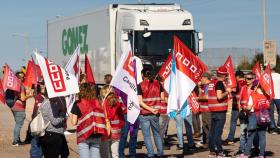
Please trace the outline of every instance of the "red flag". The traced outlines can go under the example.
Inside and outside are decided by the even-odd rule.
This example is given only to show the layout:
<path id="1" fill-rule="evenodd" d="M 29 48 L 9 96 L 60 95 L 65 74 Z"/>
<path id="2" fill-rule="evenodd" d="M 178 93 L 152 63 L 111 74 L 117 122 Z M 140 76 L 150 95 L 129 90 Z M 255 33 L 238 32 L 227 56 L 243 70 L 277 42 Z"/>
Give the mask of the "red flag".
<path id="1" fill-rule="evenodd" d="M 93 74 L 90 64 L 89 60 L 86 54 L 85 55 L 85 67 L 86 81 L 89 83 L 95 84 L 95 80 Z"/>
<path id="2" fill-rule="evenodd" d="M 12 70 L 11 70 L 7 64 L 6 63 L 5 72 L 3 78 L 3 85 L 4 91 L 8 89 L 14 90 L 15 91 L 20 92 L 21 81 L 16 77 Z"/>
<path id="3" fill-rule="evenodd" d="M 3 87 L 1 80 L 0 81 L 0 102 L 4 104 L 5 104 L 5 95 Z"/>
<path id="4" fill-rule="evenodd" d="M 193 113 L 198 113 L 199 112 L 199 108 L 200 106 L 196 99 L 197 97 L 195 93 L 190 93 L 192 94 L 188 97 L 188 101 Z"/>
<path id="5" fill-rule="evenodd" d="M 174 49 L 176 64 L 177 69 L 179 70 L 187 76 L 195 83 L 197 83 L 201 78 L 204 72 L 207 71 L 207 66 L 196 56 L 193 53 L 178 37 L 174 36 Z M 170 75 L 171 71 L 171 65 L 172 53 L 170 53 L 170 54 L 165 62 L 161 68 L 158 74 L 162 77 L 163 81 Z"/>
<path id="6" fill-rule="evenodd" d="M 264 90 L 270 97 L 270 99 L 273 99 L 274 97 L 274 89 L 272 77 L 271 74 L 270 65 L 269 62 L 265 70 L 262 75 L 261 74 L 260 80 L 259 82 L 261 86 Z"/>
<path id="7" fill-rule="evenodd" d="M 256 75 L 256 79 L 260 79 L 261 75 L 261 70 L 259 62 L 257 61 L 252 70 L 252 72 Z"/>
<path id="8" fill-rule="evenodd" d="M 235 76 L 234 69 L 232 61 L 231 56 L 229 56 L 223 66 L 227 68 L 228 76 L 228 81 L 227 85 L 229 88 L 233 88 L 237 87 L 237 84 Z"/>
<path id="9" fill-rule="evenodd" d="M 38 79 L 36 69 L 35 64 L 33 60 L 34 59 L 30 60 L 29 59 L 27 69 L 25 77 L 24 83 L 23 83 L 25 87 L 27 87 L 31 88 L 32 86 L 32 84 L 37 85 Z"/>

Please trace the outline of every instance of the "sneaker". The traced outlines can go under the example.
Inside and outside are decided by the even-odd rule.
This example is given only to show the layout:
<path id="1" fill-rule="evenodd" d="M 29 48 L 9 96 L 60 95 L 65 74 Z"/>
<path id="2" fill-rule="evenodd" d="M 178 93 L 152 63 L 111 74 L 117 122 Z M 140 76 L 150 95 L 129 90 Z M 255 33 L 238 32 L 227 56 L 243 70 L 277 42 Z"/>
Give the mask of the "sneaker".
<path id="1" fill-rule="evenodd" d="M 215 158 L 216 157 L 216 153 L 214 152 L 209 152 L 208 157 L 211 158 Z"/>
<path id="2" fill-rule="evenodd" d="M 273 129 L 269 132 L 273 135 L 275 135 L 279 133 L 280 132 L 276 129 Z"/>
<path id="3" fill-rule="evenodd" d="M 222 152 L 217 154 L 217 158 L 231 158 L 231 157 Z"/>
<path id="4" fill-rule="evenodd" d="M 197 147 L 194 145 L 187 148 L 191 151 L 193 151 L 197 150 Z"/>
<path id="5" fill-rule="evenodd" d="M 19 143 L 18 142 L 14 142 L 13 141 L 12 146 L 17 147 L 15 146 L 19 146 Z"/>
<path id="6" fill-rule="evenodd" d="M 280 128 L 277 127 L 275 130 L 277 133 L 278 134 L 280 134 Z"/>
<path id="7" fill-rule="evenodd" d="M 259 158 L 264 158 L 264 156 L 259 156 Z"/>
<path id="8" fill-rule="evenodd" d="M 183 150 L 184 148 L 179 146 L 178 144 L 176 150 Z"/>

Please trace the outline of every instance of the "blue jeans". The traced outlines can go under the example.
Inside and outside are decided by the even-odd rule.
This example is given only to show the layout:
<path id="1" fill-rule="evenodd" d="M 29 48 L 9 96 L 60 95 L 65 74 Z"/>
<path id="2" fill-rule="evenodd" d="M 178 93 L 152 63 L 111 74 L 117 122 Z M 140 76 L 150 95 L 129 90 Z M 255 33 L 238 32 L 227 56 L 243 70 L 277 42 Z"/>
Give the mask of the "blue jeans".
<path id="1" fill-rule="evenodd" d="M 160 115 L 159 121 L 160 131 L 160 135 L 163 141 L 164 144 L 165 135 L 168 127 L 169 121 L 170 119 L 168 115 Z"/>
<path id="2" fill-rule="evenodd" d="M 155 115 L 139 115 L 139 119 L 141 127 L 142 132 L 144 137 L 144 141 L 146 146 L 147 152 L 148 157 L 151 157 L 155 155 L 153 148 L 152 141 L 151 143 L 151 138 L 150 127 L 152 130 L 155 144 L 157 148 L 157 155 L 159 156 L 163 156 L 163 143 L 160 135 L 159 126 L 159 117 Z"/>
<path id="3" fill-rule="evenodd" d="M 255 139 L 256 141 L 255 135 L 256 137 L 256 133 L 258 136 L 259 144 L 260 154 L 258 155 L 263 156 L 264 156 L 265 152 L 266 142 L 266 126 L 259 126 L 256 130 L 250 131 L 248 131 L 248 139 L 246 144 L 245 153 L 243 153 L 247 156 L 251 156 L 250 155 L 251 148 L 254 142 Z"/>
<path id="4" fill-rule="evenodd" d="M 227 139 L 228 140 L 234 140 L 235 133 L 236 129 L 237 122 L 239 115 L 239 111 L 237 110 L 232 110 L 231 113 L 230 128 L 229 133 Z"/>
<path id="5" fill-rule="evenodd" d="M 183 147 L 183 120 L 185 125 L 187 138 L 188 142 L 188 145 L 189 147 L 194 146 L 194 143 L 192 135 L 192 114 L 191 114 L 184 119 L 182 118 L 180 113 L 178 113 L 175 118 L 176 123 L 177 135 L 178 139 L 179 147 Z"/>
<path id="6" fill-rule="evenodd" d="M 274 110 L 276 105 L 278 116 L 277 126 L 280 128 L 280 99 L 273 99 L 272 103 L 271 101 L 270 110 L 270 118 L 271 116 L 270 128 L 275 128 L 276 126 L 274 116 Z"/>
<path id="7" fill-rule="evenodd" d="M 15 142 L 19 142 L 20 140 L 20 131 L 24 123 L 24 122 L 26 115 L 24 111 L 12 111 L 14 116 L 15 121 L 14 136 L 13 141 Z"/>
<path id="8" fill-rule="evenodd" d="M 99 151 L 100 147 L 101 139 L 100 137 L 98 138 L 91 138 L 80 143 L 78 145 L 80 158 L 98 158 L 102 157 L 100 155 L 100 149 Z"/>
<path id="9" fill-rule="evenodd" d="M 240 144 L 239 151 L 242 151 L 244 153 L 245 152 L 245 148 L 247 140 L 247 124 L 240 124 Z"/>
<path id="10" fill-rule="evenodd" d="M 223 152 L 222 143 L 222 136 L 223 130 L 226 120 L 226 112 L 212 112 L 211 123 L 211 127 L 209 133 L 209 146 L 210 152 L 215 152 L 215 147 L 217 147 L 217 152 L 219 153 Z"/>
<path id="11" fill-rule="evenodd" d="M 125 113 L 124 117 L 125 123 L 122 129 L 121 130 L 121 135 L 119 145 L 119 156 L 120 158 L 124 158 L 125 156 L 124 152 L 129 130 L 130 128 L 130 124 L 127 120 L 127 116 Z M 136 157 L 136 151 L 137 139 L 138 129 L 138 125 L 134 130 L 132 135 L 130 135 L 129 146 L 129 155 L 131 158 Z M 137 119 L 136 122 L 138 121 Z"/>
<path id="12" fill-rule="evenodd" d="M 40 147 L 39 141 L 37 137 L 33 137 L 31 140 L 31 145 L 30 154 L 30 158 L 41 158 L 43 154 L 42 152 L 41 145 Z"/>

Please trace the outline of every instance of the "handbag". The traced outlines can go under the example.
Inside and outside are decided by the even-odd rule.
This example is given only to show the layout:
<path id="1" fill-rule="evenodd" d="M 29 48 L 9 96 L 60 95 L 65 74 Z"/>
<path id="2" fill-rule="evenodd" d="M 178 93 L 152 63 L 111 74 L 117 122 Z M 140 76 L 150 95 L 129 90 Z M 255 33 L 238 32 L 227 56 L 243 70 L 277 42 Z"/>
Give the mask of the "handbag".
<path id="1" fill-rule="evenodd" d="M 50 122 L 50 121 L 45 125 L 41 110 L 38 110 L 38 112 L 35 118 L 31 121 L 30 126 L 31 134 L 34 136 L 39 136 L 37 137 L 43 136 L 45 135 L 45 131 L 48 126 L 49 126 Z"/>
<path id="2" fill-rule="evenodd" d="M 257 120 L 256 115 L 253 111 L 253 113 L 250 113 L 248 117 L 248 121 L 247 130 L 250 131 L 258 129 L 257 128 Z"/>
<path id="3" fill-rule="evenodd" d="M 268 110 L 264 108 L 262 108 L 257 118 L 257 124 L 260 125 L 264 126 L 270 123 L 271 119 L 270 121 L 270 114 Z"/>

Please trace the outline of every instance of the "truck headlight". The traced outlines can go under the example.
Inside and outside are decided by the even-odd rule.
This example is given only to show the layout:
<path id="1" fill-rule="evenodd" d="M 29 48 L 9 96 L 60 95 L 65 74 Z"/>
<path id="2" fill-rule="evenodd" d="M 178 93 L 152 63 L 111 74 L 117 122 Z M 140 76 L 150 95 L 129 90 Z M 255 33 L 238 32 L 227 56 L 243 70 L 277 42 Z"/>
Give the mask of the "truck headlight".
<path id="1" fill-rule="evenodd" d="M 149 23 L 145 20 L 140 20 L 140 25 L 143 26 L 149 26 Z"/>
<path id="2" fill-rule="evenodd" d="M 191 19 L 186 19 L 184 20 L 182 25 L 191 25 Z"/>

